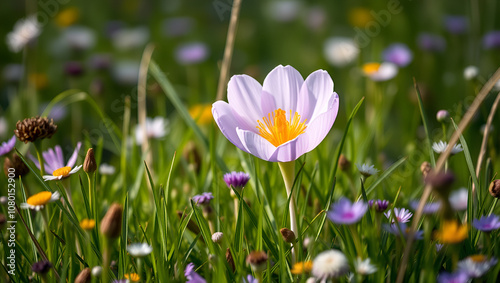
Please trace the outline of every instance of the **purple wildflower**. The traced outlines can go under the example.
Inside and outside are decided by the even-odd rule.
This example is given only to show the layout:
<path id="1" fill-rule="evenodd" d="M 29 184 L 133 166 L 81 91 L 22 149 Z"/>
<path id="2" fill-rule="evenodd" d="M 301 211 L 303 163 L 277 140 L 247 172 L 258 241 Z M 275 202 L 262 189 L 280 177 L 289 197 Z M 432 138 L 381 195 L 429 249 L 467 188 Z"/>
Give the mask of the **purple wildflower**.
<path id="1" fill-rule="evenodd" d="M 337 224 L 353 224 L 358 222 L 363 217 L 369 207 L 362 201 L 354 203 L 350 203 L 352 202 L 346 198 L 342 197 L 339 201 L 333 204 L 331 209 L 328 213 L 328 216 L 331 221 Z"/>
<path id="2" fill-rule="evenodd" d="M 65 63 L 64 70 L 66 74 L 67 75 L 73 77 L 78 77 L 84 74 L 84 70 L 83 66 L 80 62 L 74 61 L 70 61 Z"/>
<path id="3" fill-rule="evenodd" d="M 452 34 L 462 34 L 466 32 L 468 28 L 468 21 L 466 17 L 462 16 L 453 16 L 449 15 L 451 16 L 446 16 L 444 19 L 444 25 L 447 31 Z"/>
<path id="4" fill-rule="evenodd" d="M 244 172 L 238 172 L 232 171 L 234 172 L 227 173 L 223 176 L 224 180 L 228 187 L 232 186 L 237 189 L 242 188 L 246 185 L 250 178 L 249 174 L 248 174 Z"/>
<path id="5" fill-rule="evenodd" d="M 442 249 L 444 245 L 442 244 L 437 243 L 435 244 L 436 252 L 440 252 Z"/>
<path id="6" fill-rule="evenodd" d="M 259 281 L 250 274 L 248 275 L 247 275 L 245 283 L 259 283 Z"/>
<path id="7" fill-rule="evenodd" d="M 446 42 L 444 38 L 438 35 L 426 33 L 421 33 L 418 37 L 417 41 L 418 43 L 419 48 L 425 51 L 434 52 L 441 52 L 445 50 L 446 46 Z"/>
<path id="8" fill-rule="evenodd" d="M 192 197 L 192 200 L 198 205 L 208 205 L 213 198 L 214 198 L 211 192 L 205 192 L 200 195 L 196 195 Z"/>
<path id="9" fill-rule="evenodd" d="M 204 43 L 197 42 L 191 43 L 180 45 L 176 50 L 176 59 L 180 64 L 185 65 L 194 64 L 202 62 L 208 57 L 208 53 L 209 51 L 207 46 Z"/>
<path id="10" fill-rule="evenodd" d="M 7 141 L 2 143 L 0 146 L 0 156 L 2 156 L 8 153 L 13 150 L 13 149 L 15 145 L 16 140 L 16 136 L 14 135 L 13 134 L 12 138 Z"/>
<path id="11" fill-rule="evenodd" d="M 404 208 L 394 208 L 394 218 L 400 223 L 406 223 L 410 221 L 410 219 L 413 215 L 410 211 Z M 389 219 L 391 219 L 391 217 L 392 211 L 388 211 L 383 214 Z M 394 223 L 394 220 L 391 222 Z"/>
<path id="12" fill-rule="evenodd" d="M 389 202 L 388 200 L 382 200 L 376 199 L 378 200 L 369 200 L 368 203 L 369 207 L 373 209 L 377 212 L 383 212 L 388 208 Z"/>
<path id="13" fill-rule="evenodd" d="M 384 224 L 384 227 L 386 231 L 394 235 L 398 236 L 400 235 L 400 231 L 401 230 L 401 232 L 404 238 L 407 238 L 409 233 L 408 233 L 410 228 L 407 227 L 406 223 L 399 223 L 399 226 L 400 230 L 398 229 L 398 227 L 396 223 L 391 223 L 393 224 Z M 415 239 L 419 240 L 423 239 L 423 231 L 419 230 L 415 232 Z"/>
<path id="14" fill-rule="evenodd" d="M 128 283 L 131 282 L 127 279 L 118 279 L 120 280 L 116 279 L 118 280 L 113 280 L 112 283 Z"/>
<path id="15" fill-rule="evenodd" d="M 44 274 L 50 271 L 50 269 L 52 266 L 52 265 L 49 261 L 43 260 L 41 261 L 40 261 L 33 263 L 32 267 L 31 267 L 33 272 L 40 274 Z"/>
<path id="16" fill-rule="evenodd" d="M 485 49 L 489 49 L 500 48 L 500 30 L 495 30 L 497 31 L 491 31 L 484 35 L 483 40 L 483 45 Z"/>
<path id="17" fill-rule="evenodd" d="M 81 145 L 81 142 L 78 142 L 76 147 L 67 163 L 65 165 L 63 156 L 62 149 L 58 144 L 54 149 L 49 149 L 43 152 L 42 155 L 45 162 L 45 173 L 52 174 L 56 170 L 63 167 L 69 167 L 73 168 L 76 162 Z M 29 155 L 29 158 L 34 162 L 36 166 L 40 169 L 40 165 L 36 157 Z"/>
<path id="18" fill-rule="evenodd" d="M 483 216 L 479 219 L 474 219 L 472 223 L 472 224 L 476 229 L 481 231 L 484 232 L 490 232 L 493 230 L 499 229 L 500 227 L 500 220 L 498 216 L 493 214 L 488 216 Z"/>
<path id="19" fill-rule="evenodd" d="M 437 280 L 438 283 L 464 283 L 469 281 L 469 278 L 465 272 L 459 271 L 454 273 L 450 273 L 443 271 L 438 275 Z"/>
<path id="20" fill-rule="evenodd" d="M 400 67 L 404 67 L 408 65 L 412 61 L 413 57 L 413 53 L 412 52 L 408 47 L 407 45 L 400 43 L 394 43 L 396 44 L 392 44 L 384 50 L 382 56 L 384 61 L 390 62 L 395 64 Z"/>
<path id="21" fill-rule="evenodd" d="M 465 273 L 468 277 L 473 278 L 479 278 L 485 274 L 493 267 L 498 263 L 497 259 L 493 257 L 489 258 L 483 255 L 474 255 L 466 258 L 458 262 L 457 267 L 460 270 Z"/>
<path id="22" fill-rule="evenodd" d="M 199 274 L 195 272 L 195 266 L 193 263 L 189 263 L 186 267 L 184 273 L 188 283 L 206 283 L 206 280 L 199 275 Z"/>
<path id="23" fill-rule="evenodd" d="M 423 212 L 425 214 L 431 214 L 435 213 L 439 210 L 441 206 L 441 202 L 435 202 L 431 203 L 427 203 L 424 205 Z M 419 205 L 419 201 L 415 200 L 411 200 L 413 201 L 410 201 L 410 207 L 415 211 L 417 210 Z"/>

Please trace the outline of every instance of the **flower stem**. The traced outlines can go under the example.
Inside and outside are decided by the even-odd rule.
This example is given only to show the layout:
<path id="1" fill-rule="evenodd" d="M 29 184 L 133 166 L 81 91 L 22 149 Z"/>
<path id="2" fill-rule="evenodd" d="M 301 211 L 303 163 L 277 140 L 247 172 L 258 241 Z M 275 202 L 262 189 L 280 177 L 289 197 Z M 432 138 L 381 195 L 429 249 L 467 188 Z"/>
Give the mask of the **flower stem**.
<path id="1" fill-rule="evenodd" d="M 361 258 L 362 258 L 362 249 L 361 244 L 358 233 L 356 227 L 356 225 L 352 224 L 354 225 L 348 225 L 351 232 L 354 244 L 357 252 L 357 256 Z"/>
<path id="2" fill-rule="evenodd" d="M 94 173 L 92 172 L 86 174 L 88 178 L 89 188 L 89 198 L 90 214 L 90 218 L 94 218 L 94 209 L 93 200 L 94 200 L 93 193 L 94 195 L 93 188 L 93 179 L 92 177 Z"/>
<path id="3" fill-rule="evenodd" d="M 42 141 L 40 140 L 38 141 L 36 141 L 32 144 L 34 144 L 37 155 L 38 160 L 40 167 L 40 172 L 41 176 L 43 176 L 45 171 L 44 168 L 44 162 L 42 156 Z"/>
<path id="4" fill-rule="evenodd" d="M 43 214 L 42 212 L 42 217 L 44 221 L 46 226 L 45 228 L 46 240 L 48 256 L 49 261 L 53 261 L 54 259 L 52 256 L 52 242 L 50 228 L 49 223 L 49 219 L 48 212 L 45 208 Z"/>
<path id="5" fill-rule="evenodd" d="M 289 204 L 290 222 L 291 231 L 293 231 L 297 238 L 299 233 L 296 218 L 296 212 L 295 199 L 292 193 L 292 189 L 295 176 L 295 161 L 290 161 L 288 162 L 278 162 L 284 181 L 287 193 L 287 196 L 290 200 Z M 291 253 L 292 257 L 292 264 L 296 263 L 295 262 L 295 248 L 292 247 Z"/>

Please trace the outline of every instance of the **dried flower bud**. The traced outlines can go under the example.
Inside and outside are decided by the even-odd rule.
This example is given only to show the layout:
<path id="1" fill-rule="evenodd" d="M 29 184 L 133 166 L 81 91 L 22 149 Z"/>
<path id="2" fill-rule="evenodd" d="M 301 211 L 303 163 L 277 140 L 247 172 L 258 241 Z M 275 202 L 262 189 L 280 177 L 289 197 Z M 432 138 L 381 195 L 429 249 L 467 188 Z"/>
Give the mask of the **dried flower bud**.
<path id="1" fill-rule="evenodd" d="M 9 171 L 10 168 L 14 168 L 16 170 L 14 171 L 15 177 L 13 178 L 19 178 L 19 176 L 24 176 L 30 172 L 29 169 L 19 156 L 15 153 L 14 153 L 11 158 L 5 158 L 4 163 L 4 167 L 3 167 L 5 175 L 8 176 L 10 172 Z"/>
<path id="2" fill-rule="evenodd" d="M 449 172 L 440 172 L 436 173 L 432 171 L 430 172 L 429 172 L 425 179 L 425 183 L 431 185 L 435 192 L 442 196 L 443 197 L 448 198 L 449 190 L 451 186 L 455 180 L 455 177 L 453 173 Z"/>
<path id="3" fill-rule="evenodd" d="M 248 265 L 249 263 L 253 271 L 257 273 L 260 272 L 264 271 L 266 267 L 266 263 L 268 259 L 267 253 L 263 251 L 253 251 L 246 257 L 246 261 Z"/>
<path id="4" fill-rule="evenodd" d="M 86 283 L 91 282 L 91 272 L 90 268 L 85 268 L 78 274 L 74 281 L 74 283 Z"/>
<path id="5" fill-rule="evenodd" d="M 235 269 L 235 265 L 234 260 L 230 251 L 230 248 L 227 248 L 226 251 L 226 255 L 225 253 L 227 263 L 228 263 L 234 273 Z"/>
<path id="6" fill-rule="evenodd" d="M 351 167 L 351 163 L 342 153 L 338 161 L 338 165 L 341 171 L 347 172 Z"/>
<path id="7" fill-rule="evenodd" d="M 53 119 L 49 119 L 45 117 L 38 117 L 27 118 L 23 120 L 16 123 L 16 127 L 15 134 L 19 140 L 25 143 L 32 142 L 43 139 L 47 138 L 51 138 L 57 130 L 57 125 L 53 124 Z"/>
<path id="8" fill-rule="evenodd" d="M 190 219 L 188 223 L 187 228 L 192 232 L 196 234 L 199 234 L 200 232 L 200 230 L 196 223 Z M 180 220 L 182 220 L 187 216 L 181 211 L 177 211 L 177 214 Z"/>
<path id="9" fill-rule="evenodd" d="M 492 196 L 496 198 L 500 198 L 500 179 L 495 179 L 497 180 L 492 181 L 489 187 L 489 191 Z"/>
<path id="10" fill-rule="evenodd" d="M 122 218 L 123 209 L 121 205 L 115 203 L 111 205 L 111 206 L 103 218 L 101 222 L 101 226 L 100 227 L 101 231 L 106 237 L 110 239 L 114 239 L 120 236 L 121 232 Z"/>
<path id="11" fill-rule="evenodd" d="M 294 243 L 296 239 L 295 233 L 291 230 L 287 228 L 284 228 L 280 229 L 280 232 L 284 241 L 288 243 Z"/>
<path id="12" fill-rule="evenodd" d="M 0 229 L 2 229 L 6 222 L 7 221 L 5 215 L 0 213 Z"/>
<path id="13" fill-rule="evenodd" d="M 97 169 L 97 164 L 95 159 L 94 152 L 92 148 L 89 148 L 86 155 L 83 165 L 83 170 L 87 173 L 92 173 L 96 171 Z"/>
<path id="14" fill-rule="evenodd" d="M 223 233 L 221 232 L 215 232 L 212 236 L 212 241 L 215 243 L 219 243 L 221 242 L 223 237 Z"/>
<path id="15" fill-rule="evenodd" d="M 430 172 L 432 168 L 430 163 L 426 161 L 425 161 L 421 164 L 420 169 L 421 172 L 423 177 L 426 178 L 429 172 Z"/>

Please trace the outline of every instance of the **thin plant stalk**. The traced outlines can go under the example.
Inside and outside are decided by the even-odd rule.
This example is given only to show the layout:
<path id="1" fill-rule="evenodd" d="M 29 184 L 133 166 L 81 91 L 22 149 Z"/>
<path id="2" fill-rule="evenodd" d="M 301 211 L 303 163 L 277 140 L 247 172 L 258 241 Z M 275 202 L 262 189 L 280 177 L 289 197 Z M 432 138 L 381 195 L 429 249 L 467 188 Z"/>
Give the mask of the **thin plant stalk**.
<path id="1" fill-rule="evenodd" d="M 290 229 L 296 236 L 299 233 L 296 218 L 296 208 L 294 195 L 292 193 L 292 189 L 294 181 L 295 175 L 295 161 L 291 161 L 289 162 L 278 162 L 284 181 L 287 193 L 287 196 L 290 200 L 289 204 L 290 222 Z M 296 254 L 295 249 L 292 245 L 291 253 L 292 257 L 292 264 L 295 263 Z"/>
<path id="2" fill-rule="evenodd" d="M 40 172 L 41 176 L 43 176 L 45 171 L 44 168 L 44 163 L 42 155 L 42 141 L 40 140 L 33 142 L 37 154 L 37 158 L 40 165 Z"/>

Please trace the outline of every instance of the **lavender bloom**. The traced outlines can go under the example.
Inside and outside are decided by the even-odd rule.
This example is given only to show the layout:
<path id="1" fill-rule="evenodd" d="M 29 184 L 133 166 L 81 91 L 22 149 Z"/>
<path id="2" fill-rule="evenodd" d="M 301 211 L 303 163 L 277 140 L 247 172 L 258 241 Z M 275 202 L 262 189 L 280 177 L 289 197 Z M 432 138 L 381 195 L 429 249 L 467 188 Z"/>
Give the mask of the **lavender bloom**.
<path id="1" fill-rule="evenodd" d="M 248 276 L 247 274 L 246 281 L 244 282 L 251 283 L 259 283 L 259 281 L 250 274 Z"/>
<path id="2" fill-rule="evenodd" d="M 234 172 L 227 173 L 223 176 L 224 180 L 228 187 L 232 186 L 237 189 L 242 188 L 246 185 L 250 178 L 249 174 L 248 174 L 244 172 L 238 172 L 232 171 Z"/>
<path id="3" fill-rule="evenodd" d="M 438 275 L 437 280 L 438 283 L 465 283 L 469 281 L 469 278 L 465 272 L 459 271 L 454 273 L 442 272 Z"/>
<path id="4" fill-rule="evenodd" d="M 500 30 L 495 30 L 497 31 L 491 31 L 484 35 L 483 40 L 483 45 L 485 49 L 492 49 L 496 48 L 496 49 L 500 48 Z"/>
<path id="5" fill-rule="evenodd" d="M 16 137 L 15 134 L 12 138 L 5 142 L 3 142 L 0 146 L 0 156 L 2 156 L 8 153 L 13 150 L 16 141 Z"/>
<path id="6" fill-rule="evenodd" d="M 358 222 L 363 217 L 369 207 L 362 201 L 354 203 L 350 203 L 352 202 L 346 198 L 342 197 L 339 201 L 333 204 L 330 211 L 328 212 L 328 216 L 331 221 L 337 224 L 353 224 Z"/>
<path id="7" fill-rule="evenodd" d="M 482 276 L 490 270 L 494 266 L 499 262 L 495 257 L 489 258 L 483 255 L 474 255 L 466 258 L 458 262 L 457 267 L 458 269 L 467 274 L 468 277 L 473 278 L 478 278 Z"/>
<path id="8" fill-rule="evenodd" d="M 452 34 L 462 34 L 466 32 L 468 28 L 468 21 L 466 17 L 462 16 L 446 16 L 444 19 L 444 25 L 447 31 Z"/>
<path id="9" fill-rule="evenodd" d="M 181 45 L 176 49 L 175 56 L 178 63 L 184 65 L 194 64 L 199 63 L 205 61 L 208 56 L 209 51 L 207 46 L 203 43 L 199 42 L 191 43 Z"/>
<path id="10" fill-rule="evenodd" d="M 200 195 L 196 195 L 192 197 L 192 200 L 198 205 L 208 205 L 213 198 L 214 198 L 211 192 L 205 192 Z"/>
<path id="11" fill-rule="evenodd" d="M 442 244 L 435 243 L 437 244 L 435 244 L 436 252 L 440 252 L 442 249 L 444 245 Z"/>
<path id="12" fill-rule="evenodd" d="M 394 218 L 400 223 L 406 223 L 410 221 L 410 219 L 413 215 L 410 211 L 404 208 L 394 208 Z M 389 219 L 391 218 L 392 211 L 388 211 L 383 214 Z M 392 220 L 392 223 L 394 223 L 394 220 Z"/>
<path id="13" fill-rule="evenodd" d="M 417 41 L 418 43 L 419 48 L 425 51 L 434 52 L 440 52 L 445 50 L 446 46 L 446 42 L 444 38 L 440 36 L 433 34 L 425 33 L 421 33 L 418 37 Z"/>
<path id="14" fill-rule="evenodd" d="M 472 224 L 476 229 L 481 231 L 484 232 L 490 232 L 493 230 L 499 229 L 500 227 L 500 220 L 498 216 L 493 214 L 488 216 L 483 216 L 479 219 L 474 219 L 472 223 Z"/>
<path id="15" fill-rule="evenodd" d="M 184 273 L 188 283 L 206 283 L 206 280 L 199 275 L 199 274 L 195 272 L 195 266 L 193 263 L 189 263 L 186 267 Z"/>
<path id="16" fill-rule="evenodd" d="M 112 283 L 127 283 L 131 282 L 127 279 L 121 279 L 117 280 L 113 280 Z"/>
<path id="17" fill-rule="evenodd" d="M 408 65 L 412 61 L 413 57 L 413 53 L 412 52 L 407 46 L 407 45 L 400 43 L 395 43 L 386 48 L 383 52 L 382 56 L 384 61 L 390 62 L 395 64 L 400 67 L 404 67 Z"/>
<path id="18" fill-rule="evenodd" d="M 390 201 L 384 200 L 380 200 L 376 199 L 378 200 L 369 200 L 368 203 L 369 207 L 373 209 L 377 212 L 383 212 L 388 208 L 389 202 Z"/>
<path id="19" fill-rule="evenodd" d="M 384 227 L 386 231 L 394 235 L 399 236 L 400 234 L 400 230 L 402 234 L 404 238 L 407 238 L 409 233 L 409 229 L 406 224 L 407 223 L 401 223 L 400 221 L 399 226 L 399 231 L 398 227 L 396 223 L 390 224 L 384 224 Z M 415 239 L 419 240 L 423 239 L 423 231 L 416 231 L 415 234 Z"/>
<path id="20" fill-rule="evenodd" d="M 426 203 L 424 206 L 423 213 L 426 214 L 431 214 L 435 213 L 439 210 L 441 206 L 441 202 L 435 202 L 431 203 Z M 419 201 L 415 200 L 411 200 L 413 201 L 410 201 L 410 207 L 415 211 L 417 210 L 419 205 Z"/>
<path id="21" fill-rule="evenodd" d="M 52 265 L 49 261 L 43 260 L 38 262 L 33 263 L 32 267 L 31 267 L 33 272 L 40 274 L 44 274 L 48 272 L 52 266 Z"/>
<path id="22" fill-rule="evenodd" d="M 56 170 L 63 167 L 69 167 L 73 168 L 76 162 L 81 145 L 81 142 L 78 142 L 76 147 L 73 153 L 70 158 L 65 165 L 64 160 L 62 149 L 58 144 L 54 149 L 49 149 L 43 152 L 42 155 L 45 162 L 45 173 L 52 174 Z M 27 156 L 34 162 L 36 166 L 40 169 L 40 165 L 36 157 L 31 155 Z"/>

